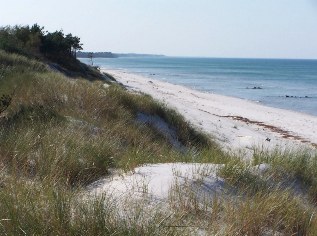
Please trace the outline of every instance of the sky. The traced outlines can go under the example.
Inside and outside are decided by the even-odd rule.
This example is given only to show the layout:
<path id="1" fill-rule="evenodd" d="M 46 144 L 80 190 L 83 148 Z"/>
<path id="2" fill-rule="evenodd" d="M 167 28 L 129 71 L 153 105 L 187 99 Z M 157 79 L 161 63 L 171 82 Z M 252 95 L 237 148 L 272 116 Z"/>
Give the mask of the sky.
<path id="1" fill-rule="evenodd" d="M 85 51 L 108 51 L 120 53 L 134 52 L 139 53 L 162 54 L 172 56 L 210 57 L 249 58 L 298 58 L 317 59 L 317 0 L 89 0 L 0 0 L 0 25 L 22 25 L 38 23 L 49 31 L 53 31 L 63 29 L 64 33 L 70 33 L 80 37 Z"/>

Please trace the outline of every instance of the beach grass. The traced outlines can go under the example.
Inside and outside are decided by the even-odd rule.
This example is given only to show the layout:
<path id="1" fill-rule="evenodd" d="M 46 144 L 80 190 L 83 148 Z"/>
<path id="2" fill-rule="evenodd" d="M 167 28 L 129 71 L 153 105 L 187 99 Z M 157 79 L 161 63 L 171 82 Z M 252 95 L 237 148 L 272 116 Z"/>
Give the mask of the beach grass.
<path id="1" fill-rule="evenodd" d="M 305 151 L 295 152 L 256 152 L 251 161 L 226 153 L 208 136 L 194 129 L 181 115 L 144 94 L 134 94 L 115 84 L 106 86 L 100 81 L 91 82 L 82 78 L 70 78 L 60 73 L 52 71 L 44 63 L 21 56 L 0 51 L 0 96 L 5 95 L 10 97 L 9 103 L 0 114 L 0 230 L 2 235 L 191 235 L 196 234 L 219 235 L 316 235 L 317 230 L 316 207 L 317 190 L 316 171 L 316 154 Z M 176 184 L 171 187 L 167 207 L 149 207 L 145 200 L 125 203 L 125 213 L 110 193 L 88 199 L 85 194 L 87 185 L 94 181 L 109 175 L 112 169 L 122 169 L 127 172 L 142 164 L 171 162 L 213 163 L 222 165 L 218 173 L 232 191 L 201 202 L 191 189 Z M 137 118 L 140 113 L 161 118 L 177 134 L 176 139 L 183 145 L 183 149 L 175 148 L 162 132 L 150 124 L 139 122 Z M 263 171 L 259 169 L 259 164 L 266 164 L 267 168 Z M 299 194 L 295 186 L 301 186 Z"/>

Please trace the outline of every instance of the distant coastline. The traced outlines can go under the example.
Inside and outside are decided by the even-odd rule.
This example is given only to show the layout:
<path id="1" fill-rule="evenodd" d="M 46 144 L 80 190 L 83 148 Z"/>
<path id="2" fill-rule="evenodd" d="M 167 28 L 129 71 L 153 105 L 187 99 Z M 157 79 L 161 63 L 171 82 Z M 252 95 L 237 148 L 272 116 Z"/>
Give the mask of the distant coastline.
<path id="1" fill-rule="evenodd" d="M 103 52 L 78 52 L 77 54 L 77 58 L 92 58 L 90 57 L 97 58 L 111 58 L 128 57 L 165 57 L 165 55 L 149 54 L 128 53 L 121 53 Z"/>

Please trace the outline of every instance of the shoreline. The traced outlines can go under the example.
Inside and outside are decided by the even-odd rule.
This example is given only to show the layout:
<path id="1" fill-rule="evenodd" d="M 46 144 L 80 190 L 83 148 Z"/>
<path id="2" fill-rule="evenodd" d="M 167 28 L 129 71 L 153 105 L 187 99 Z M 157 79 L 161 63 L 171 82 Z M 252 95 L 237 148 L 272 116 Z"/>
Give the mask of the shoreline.
<path id="1" fill-rule="evenodd" d="M 186 118 L 194 127 L 211 136 L 226 150 L 235 152 L 240 151 L 250 154 L 256 148 L 264 150 L 303 148 L 317 148 L 317 131 L 314 130 L 317 125 L 317 117 L 308 114 L 277 108 L 270 107 L 251 101 L 243 99 L 198 91 L 187 87 L 153 79 L 140 75 L 127 72 L 122 70 L 106 69 L 102 68 L 101 71 L 109 74 L 128 89 L 136 92 L 140 92 L 151 95 L 155 99 L 176 110 Z"/>

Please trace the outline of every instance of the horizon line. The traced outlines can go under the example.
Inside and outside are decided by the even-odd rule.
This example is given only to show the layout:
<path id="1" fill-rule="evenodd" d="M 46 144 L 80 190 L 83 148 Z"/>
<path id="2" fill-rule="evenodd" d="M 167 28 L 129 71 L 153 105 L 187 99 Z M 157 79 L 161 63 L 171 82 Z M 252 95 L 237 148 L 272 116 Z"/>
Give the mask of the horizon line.
<path id="1" fill-rule="evenodd" d="M 216 59 L 244 59 L 271 60 L 317 60 L 317 56 L 316 58 L 301 58 L 289 57 L 291 58 L 283 57 L 229 57 L 223 56 L 225 57 L 211 56 L 184 56 L 170 55 L 154 53 L 147 53 L 127 52 L 120 52 L 102 51 L 80 51 L 84 53 L 90 52 L 97 53 L 103 53 L 122 54 L 130 54 L 143 55 L 167 57 L 182 58 L 197 58 Z"/>

